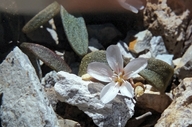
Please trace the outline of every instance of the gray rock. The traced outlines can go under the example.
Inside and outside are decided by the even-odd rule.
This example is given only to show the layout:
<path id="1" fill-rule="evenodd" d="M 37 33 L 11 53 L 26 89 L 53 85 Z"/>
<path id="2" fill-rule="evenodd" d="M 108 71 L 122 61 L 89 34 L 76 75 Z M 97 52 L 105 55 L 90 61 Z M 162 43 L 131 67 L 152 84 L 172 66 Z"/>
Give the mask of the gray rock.
<path id="1" fill-rule="evenodd" d="M 192 86 L 191 81 L 192 83 L 192 78 L 186 78 L 179 84 L 180 85 L 173 90 L 173 94 L 174 98 L 172 103 L 171 104 L 163 113 L 155 126 L 156 127 L 188 127 L 192 125 L 192 120 L 191 122 L 192 116 L 192 91 Z"/>
<path id="2" fill-rule="evenodd" d="M 36 74 L 34 69 L 31 64 L 27 56 L 21 52 L 21 50 L 17 47 L 15 47 L 13 51 L 9 54 L 0 66 L 0 72 L 1 78 L 0 83 L 0 87 L 2 87 L 3 96 L 2 99 L 2 103 L 0 113 L 2 127 L 21 127 L 25 126 L 30 127 L 57 127 L 59 126 L 57 118 L 55 114 L 43 89 Z"/>
<path id="3" fill-rule="evenodd" d="M 48 73 L 42 78 L 41 83 L 41 85 L 44 86 L 44 89 L 47 96 L 51 105 L 52 105 L 53 109 L 56 110 L 57 102 L 58 104 L 58 99 L 57 99 L 54 87 L 54 85 L 59 79 L 58 75 L 57 77 L 57 72 L 53 71 L 52 71 Z"/>
<path id="4" fill-rule="evenodd" d="M 164 42 L 161 36 L 156 36 L 152 37 L 152 39 L 150 41 L 150 46 L 151 44 L 150 50 L 152 57 L 156 57 L 158 55 L 164 54 L 168 54 L 168 53 L 164 44 Z"/>
<path id="5" fill-rule="evenodd" d="M 56 71 L 52 71 L 48 73 L 42 78 L 41 83 L 45 88 L 49 88 L 53 87 L 55 83 L 59 80 L 59 76 L 58 78 L 57 73 Z"/>
<path id="6" fill-rule="evenodd" d="M 122 34 L 113 24 L 109 23 L 105 23 L 107 24 L 91 25 L 87 25 L 87 28 L 89 35 L 90 38 L 96 38 L 99 42 L 100 43 L 105 47 L 113 43 L 116 43 L 117 39 L 123 36 L 122 35 Z"/>
<path id="7" fill-rule="evenodd" d="M 88 49 L 93 52 L 94 51 L 101 50 L 105 48 L 99 43 L 97 39 L 93 38 L 91 38 L 89 42 L 89 46 Z"/>
<path id="8" fill-rule="evenodd" d="M 84 81 L 79 77 L 73 74 L 71 74 L 61 71 L 63 72 L 58 72 L 58 76 L 62 79 L 56 83 L 54 87 L 59 100 L 70 104 L 76 106 L 81 110 L 85 112 L 88 116 L 92 118 L 95 124 L 100 127 L 117 127 L 119 122 L 120 124 L 121 122 L 122 127 L 124 127 L 128 119 L 129 119 L 133 116 L 134 112 L 134 105 L 135 107 L 134 100 L 121 96 L 118 95 L 114 100 L 107 104 L 103 104 L 100 100 L 99 97 L 99 93 L 103 86 L 104 85 L 102 85 L 98 83 L 95 85 L 93 84 L 89 81 Z"/>
<path id="9" fill-rule="evenodd" d="M 49 87 L 51 88 L 44 88 L 46 94 L 48 98 L 49 102 L 53 108 L 54 111 L 56 111 L 58 101 L 55 91 L 54 87 Z"/>

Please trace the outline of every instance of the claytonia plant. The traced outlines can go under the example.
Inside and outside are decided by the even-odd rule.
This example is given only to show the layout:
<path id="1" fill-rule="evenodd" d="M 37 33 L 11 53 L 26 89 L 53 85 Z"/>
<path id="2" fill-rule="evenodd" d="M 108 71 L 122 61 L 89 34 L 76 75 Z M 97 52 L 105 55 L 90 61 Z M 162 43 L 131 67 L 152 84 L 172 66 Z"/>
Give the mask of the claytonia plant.
<path id="1" fill-rule="evenodd" d="M 109 66 L 104 63 L 97 62 L 93 62 L 88 65 L 87 72 L 89 75 L 98 80 L 104 82 L 110 82 L 105 86 L 103 88 L 100 94 L 100 98 L 103 103 L 107 103 L 114 99 L 119 92 L 120 90 L 120 94 L 127 97 L 132 98 L 134 97 L 134 89 L 131 84 L 127 81 L 129 79 L 134 75 L 138 73 L 142 70 L 147 66 L 147 59 L 143 58 L 137 58 L 128 63 L 123 69 L 123 58 L 120 52 L 120 50 L 117 45 L 112 45 L 108 47 L 106 51 L 106 58 L 109 65 Z"/>

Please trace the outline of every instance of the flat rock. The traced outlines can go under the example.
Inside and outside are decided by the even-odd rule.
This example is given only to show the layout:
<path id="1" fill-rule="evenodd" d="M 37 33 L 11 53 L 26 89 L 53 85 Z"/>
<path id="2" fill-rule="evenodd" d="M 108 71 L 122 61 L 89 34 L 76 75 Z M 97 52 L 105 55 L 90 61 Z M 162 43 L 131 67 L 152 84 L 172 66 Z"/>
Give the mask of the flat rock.
<path id="1" fill-rule="evenodd" d="M 114 100 L 107 104 L 103 104 L 100 100 L 99 97 L 99 93 L 104 85 L 98 83 L 94 84 L 89 81 L 84 81 L 79 77 L 73 74 L 71 74 L 61 71 L 63 72 L 58 72 L 58 76 L 62 79 L 56 83 L 54 87 L 59 100 L 62 102 L 65 102 L 72 105 L 77 106 L 80 110 L 84 111 L 87 115 L 93 119 L 93 121 L 97 126 L 102 127 L 117 127 L 118 123 L 121 123 L 121 126 L 124 127 L 128 119 L 129 119 L 133 116 L 134 112 L 134 108 L 135 104 L 134 105 L 134 100 L 118 95 Z"/>
<path id="2" fill-rule="evenodd" d="M 23 53 L 21 51 L 18 47 L 15 47 L 9 54 L 0 66 L 0 73 L 1 77 L 0 84 L 0 88 L 2 88 L 3 95 L 2 100 L 1 108 L 0 112 L 1 122 L 2 127 L 20 127 L 24 126 L 31 127 L 59 127 L 58 121 L 56 116 L 43 89 L 43 88 L 40 83 L 35 71 L 30 62 L 27 56 Z"/>
<path id="3" fill-rule="evenodd" d="M 191 81 L 192 83 L 192 78 L 186 78 L 179 84 L 180 85 L 173 90 L 173 94 L 174 98 L 172 103 L 171 104 L 163 113 L 155 126 L 156 127 L 188 127 L 192 125 L 192 120 L 191 122 L 192 116 L 192 86 Z"/>

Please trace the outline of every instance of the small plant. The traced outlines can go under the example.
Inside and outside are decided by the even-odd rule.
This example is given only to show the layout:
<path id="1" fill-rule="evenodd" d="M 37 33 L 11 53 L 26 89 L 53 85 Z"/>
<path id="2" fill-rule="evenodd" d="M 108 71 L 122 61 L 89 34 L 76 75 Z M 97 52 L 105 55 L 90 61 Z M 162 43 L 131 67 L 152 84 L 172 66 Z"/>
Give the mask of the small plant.
<path id="1" fill-rule="evenodd" d="M 102 90 L 100 96 L 100 98 L 103 103 L 107 103 L 114 99 L 119 92 L 120 90 L 120 94 L 124 96 L 126 96 L 130 98 L 133 98 L 134 94 L 134 89 L 131 84 L 127 80 L 131 78 L 134 75 L 138 73 L 142 70 L 147 66 L 147 59 L 143 58 L 139 58 L 135 59 L 130 62 L 123 68 L 123 58 L 117 45 L 112 45 L 108 47 L 106 51 L 106 58 L 109 65 L 109 66 L 104 63 L 97 62 L 93 62 L 88 65 L 88 68 L 87 73 L 96 79 L 103 82 L 109 82 Z"/>

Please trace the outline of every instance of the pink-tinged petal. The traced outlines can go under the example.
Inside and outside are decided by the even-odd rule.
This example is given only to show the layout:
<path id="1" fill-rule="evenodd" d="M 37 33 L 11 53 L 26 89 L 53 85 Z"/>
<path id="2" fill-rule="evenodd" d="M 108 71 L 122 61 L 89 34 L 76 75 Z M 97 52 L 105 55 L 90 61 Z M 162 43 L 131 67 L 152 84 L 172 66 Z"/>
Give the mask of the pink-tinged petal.
<path id="1" fill-rule="evenodd" d="M 97 62 L 93 62 L 89 64 L 87 69 L 87 73 L 93 77 L 94 78 L 100 81 L 107 82 L 111 82 L 112 79 L 111 78 L 113 74 L 113 73 L 109 66 L 108 66 L 104 63 Z"/>
<path id="2" fill-rule="evenodd" d="M 103 103 L 107 103 L 114 99 L 118 93 L 119 91 L 119 85 L 115 85 L 115 82 L 110 82 L 110 83 L 103 87 L 102 92 L 101 90 L 100 98 Z"/>
<path id="3" fill-rule="evenodd" d="M 119 3 L 122 7 L 135 13 L 138 13 L 138 10 L 140 10 L 144 8 L 143 3 L 139 0 L 118 0 Z"/>
<path id="4" fill-rule="evenodd" d="M 112 45 L 108 47 L 106 51 L 106 58 L 109 65 L 113 70 L 117 73 L 121 72 L 123 68 L 123 60 L 119 47 L 115 45 Z"/>
<path id="5" fill-rule="evenodd" d="M 145 68 L 146 68 L 147 64 L 147 59 L 143 58 L 137 58 L 131 61 L 125 66 L 124 71 L 125 75 L 124 73 L 124 78 L 127 79 L 128 79 L 134 75 L 139 73 L 139 72 Z"/>
<path id="6" fill-rule="evenodd" d="M 125 82 L 120 86 L 120 90 L 121 94 L 130 98 L 133 98 L 134 94 L 134 90 L 132 86 L 129 82 L 125 81 L 127 82 Z"/>
<path id="7" fill-rule="evenodd" d="M 141 0 L 124 0 L 125 2 L 134 7 L 138 9 L 139 10 L 143 9 L 144 8 L 143 4 Z"/>

